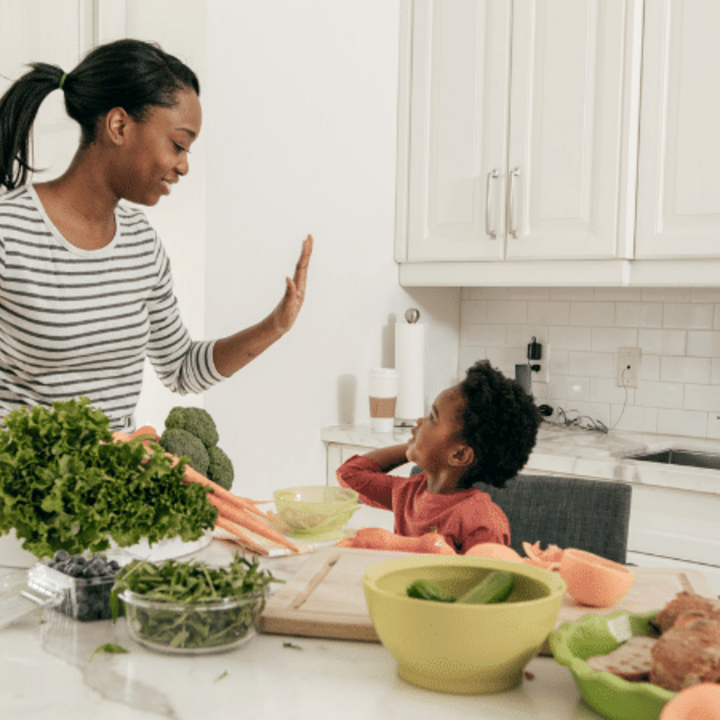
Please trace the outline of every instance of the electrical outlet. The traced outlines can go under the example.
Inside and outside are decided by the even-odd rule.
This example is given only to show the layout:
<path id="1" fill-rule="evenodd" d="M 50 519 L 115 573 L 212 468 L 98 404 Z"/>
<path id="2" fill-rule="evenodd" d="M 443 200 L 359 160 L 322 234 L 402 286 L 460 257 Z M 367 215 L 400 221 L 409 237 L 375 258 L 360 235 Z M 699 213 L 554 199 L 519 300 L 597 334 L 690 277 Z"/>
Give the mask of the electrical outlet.
<path id="1" fill-rule="evenodd" d="M 618 348 L 618 368 L 617 383 L 618 387 L 638 387 L 638 380 L 640 368 L 641 356 L 641 348 Z"/>

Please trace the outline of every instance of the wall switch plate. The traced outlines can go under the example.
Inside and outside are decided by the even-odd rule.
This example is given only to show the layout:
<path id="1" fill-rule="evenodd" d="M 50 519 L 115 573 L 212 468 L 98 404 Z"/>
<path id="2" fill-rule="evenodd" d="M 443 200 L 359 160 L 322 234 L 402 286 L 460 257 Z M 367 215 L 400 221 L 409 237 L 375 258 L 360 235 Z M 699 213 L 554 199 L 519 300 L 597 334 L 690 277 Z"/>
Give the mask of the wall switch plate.
<path id="1" fill-rule="evenodd" d="M 618 387 L 638 387 L 638 382 L 641 358 L 641 348 L 618 348 L 618 368 L 617 383 Z"/>

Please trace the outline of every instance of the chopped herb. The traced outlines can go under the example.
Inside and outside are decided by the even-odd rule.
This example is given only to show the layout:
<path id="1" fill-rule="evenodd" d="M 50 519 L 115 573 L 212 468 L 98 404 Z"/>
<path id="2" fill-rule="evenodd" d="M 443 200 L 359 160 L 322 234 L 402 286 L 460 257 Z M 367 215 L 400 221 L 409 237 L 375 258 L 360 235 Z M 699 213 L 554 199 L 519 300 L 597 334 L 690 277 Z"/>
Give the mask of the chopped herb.
<path id="1" fill-rule="evenodd" d="M 91 661 L 97 653 L 101 652 L 113 654 L 120 654 L 129 653 L 129 650 L 121 646 L 115 644 L 109 643 L 105 643 L 97 648 L 90 657 Z"/>

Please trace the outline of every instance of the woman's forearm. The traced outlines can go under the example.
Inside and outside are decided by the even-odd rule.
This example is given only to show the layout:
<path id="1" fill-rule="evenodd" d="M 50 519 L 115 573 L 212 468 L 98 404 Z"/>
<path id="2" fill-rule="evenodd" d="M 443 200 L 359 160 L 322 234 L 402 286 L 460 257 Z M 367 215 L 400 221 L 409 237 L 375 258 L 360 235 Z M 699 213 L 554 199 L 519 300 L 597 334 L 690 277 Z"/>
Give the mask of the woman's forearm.
<path id="1" fill-rule="evenodd" d="M 242 368 L 263 352 L 283 336 L 284 332 L 279 331 L 274 322 L 273 316 L 269 315 L 259 323 L 227 337 L 217 340 L 214 346 L 214 353 L 213 358 L 217 371 L 224 376 L 229 377 Z"/>

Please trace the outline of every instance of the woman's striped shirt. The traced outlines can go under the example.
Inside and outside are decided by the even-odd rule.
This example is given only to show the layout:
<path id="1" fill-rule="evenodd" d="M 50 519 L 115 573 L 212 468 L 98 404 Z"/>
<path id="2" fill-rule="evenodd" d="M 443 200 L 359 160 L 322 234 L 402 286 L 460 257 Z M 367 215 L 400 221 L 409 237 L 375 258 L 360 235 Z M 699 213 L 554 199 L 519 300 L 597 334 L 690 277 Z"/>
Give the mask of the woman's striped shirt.
<path id="1" fill-rule="evenodd" d="M 115 212 L 116 234 L 112 242 L 100 250 L 80 250 L 63 238 L 48 218 L 33 187 L 29 185 L 0 196 L 0 417 L 23 405 L 50 405 L 57 400 L 85 396 L 110 418 L 113 429 L 132 430 L 135 425 L 133 415 L 141 389 L 144 361 L 147 356 L 165 386 L 181 394 L 202 392 L 223 379 L 213 363 L 213 341 L 193 342 L 182 322 L 174 292 L 169 260 L 160 240 L 142 211 L 121 203 Z"/>

